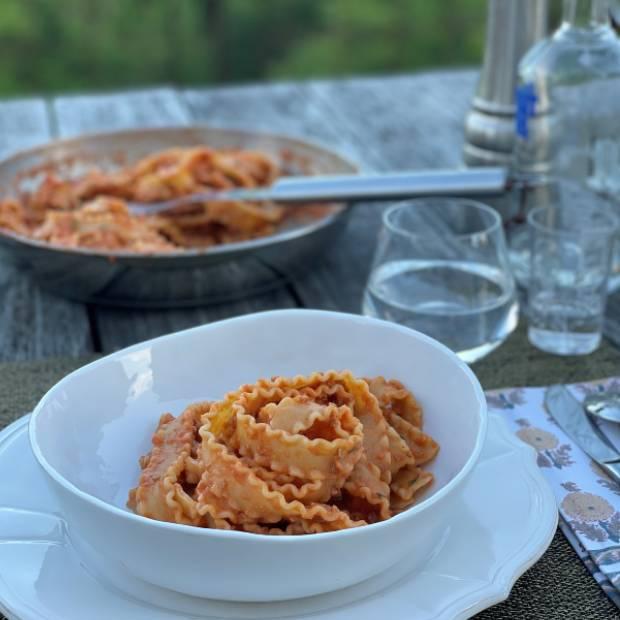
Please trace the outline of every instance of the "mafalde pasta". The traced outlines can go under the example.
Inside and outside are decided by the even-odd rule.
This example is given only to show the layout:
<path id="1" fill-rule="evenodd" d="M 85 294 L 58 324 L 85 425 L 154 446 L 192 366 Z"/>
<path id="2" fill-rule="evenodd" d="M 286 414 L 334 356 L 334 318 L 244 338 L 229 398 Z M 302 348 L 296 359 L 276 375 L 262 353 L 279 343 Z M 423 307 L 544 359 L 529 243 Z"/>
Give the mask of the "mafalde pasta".
<path id="1" fill-rule="evenodd" d="M 355 378 L 350 372 L 327 371 L 289 378 L 279 376 L 244 385 L 220 401 L 191 404 L 178 418 L 164 413 L 153 436 L 151 452 L 139 460 L 142 470 L 138 486 L 130 492 L 128 506 L 142 516 L 182 524 L 266 534 L 310 534 L 356 527 L 385 520 L 413 505 L 417 496 L 433 482 L 433 474 L 422 468 L 437 455 L 439 445 L 422 431 L 422 409 L 409 390 L 397 381 L 377 377 L 370 379 Z"/>
<path id="2" fill-rule="evenodd" d="M 271 185 L 282 173 L 275 162 L 266 154 L 246 149 L 216 149 L 202 146 L 161 150 L 130 165 L 111 171 L 95 169 L 74 178 L 62 178 L 52 170 L 44 173 L 42 181 L 32 190 L 21 192 L 17 197 L 0 200 L 0 229 L 60 247 L 143 253 L 168 252 L 186 248 L 204 248 L 219 244 L 246 240 L 273 234 L 286 215 L 286 207 L 270 202 L 255 203 L 234 201 L 214 201 L 187 205 L 173 215 L 132 215 L 127 207 L 127 201 L 156 202 L 196 193 L 237 188 L 251 188 Z"/>

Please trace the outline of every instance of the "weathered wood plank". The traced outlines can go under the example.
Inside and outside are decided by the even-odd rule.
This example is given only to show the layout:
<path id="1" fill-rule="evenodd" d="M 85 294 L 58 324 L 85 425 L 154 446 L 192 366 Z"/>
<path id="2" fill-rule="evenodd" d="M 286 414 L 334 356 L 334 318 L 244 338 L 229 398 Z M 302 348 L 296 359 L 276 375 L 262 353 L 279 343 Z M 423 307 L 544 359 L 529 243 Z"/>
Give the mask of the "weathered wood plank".
<path id="1" fill-rule="evenodd" d="M 267 84 L 210 89 L 191 89 L 183 92 L 183 96 L 195 118 L 208 124 L 251 128 L 285 133 L 319 141 L 348 155 L 366 168 L 379 170 L 430 167 L 453 166 L 460 162 L 460 145 L 463 117 L 468 106 L 477 74 L 472 71 L 447 72 L 385 78 L 369 78 L 299 83 Z"/>
<path id="2" fill-rule="evenodd" d="M 231 86 L 222 88 L 188 89 L 181 93 L 194 119 L 198 122 L 213 126 L 251 129 L 274 133 L 280 133 L 321 143 L 338 151 L 362 167 L 368 168 L 367 158 L 360 159 L 360 154 L 335 124 L 325 117 L 325 106 L 314 94 L 309 83 L 279 83 L 241 86 Z"/>
<path id="3" fill-rule="evenodd" d="M 48 141 L 50 137 L 49 118 L 46 104 L 43 99 L 21 99 L 0 103 L 0 156 L 4 157 L 19 149 L 31 147 Z"/>
<path id="4" fill-rule="evenodd" d="M 0 297 L 2 301 L 0 308 L 0 360 L 7 361 L 30 360 L 58 356 L 79 356 L 93 351 L 87 313 L 83 305 L 71 302 L 43 291 L 20 272 L 10 267 L 3 265 L 0 269 Z"/>
<path id="5" fill-rule="evenodd" d="M 187 111 L 173 89 L 167 88 L 139 90 L 120 93 L 66 96 L 56 98 L 52 104 L 59 132 L 64 138 L 86 133 L 120 130 L 137 127 L 153 127 L 185 124 L 188 120 Z"/>
<path id="6" fill-rule="evenodd" d="M 92 350 L 88 319 L 85 308 L 79 304 L 72 303 L 43 291 L 21 272 L 3 261 L 0 268 L 0 360 L 25 360 L 53 356 L 81 355 Z M 19 149 L 26 148 L 48 141 L 51 136 L 48 111 L 45 101 L 41 99 L 27 99 L 0 103 L 0 156 L 5 157 Z"/>
<path id="7" fill-rule="evenodd" d="M 474 70 L 426 73 L 388 78 L 375 78 L 311 83 L 310 86 L 359 152 L 377 152 L 376 170 L 453 167 L 460 166 L 464 116 L 469 106 L 477 74 Z"/>
<path id="8" fill-rule="evenodd" d="M 97 310 L 100 337 L 104 351 L 113 351 L 131 344 L 169 333 L 224 319 L 260 311 L 296 307 L 294 300 L 286 289 L 276 289 L 272 292 L 235 301 L 205 307 L 168 310 L 134 310 L 106 308 Z"/>
<path id="9" fill-rule="evenodd" d="M 157 89 L 99 96 L 63 97 L 55 100 L 54 105 L 59 132 L 67 136 L 83 133 L 138 127 L 188 124 L 192 117 L 185 104 L 172 89 Z M 142 340 L 216 320 L 242 314 L 269 309 L 295 306 L 294 299 L 286 289 L 277 289 L 268 294 L 248 298 L 241 301 L 201 308 L 170 310 L 144 310 L 136 311 L 98 307 L 93 309 L 101 348 L 105 352 L 121 348 Z"/>

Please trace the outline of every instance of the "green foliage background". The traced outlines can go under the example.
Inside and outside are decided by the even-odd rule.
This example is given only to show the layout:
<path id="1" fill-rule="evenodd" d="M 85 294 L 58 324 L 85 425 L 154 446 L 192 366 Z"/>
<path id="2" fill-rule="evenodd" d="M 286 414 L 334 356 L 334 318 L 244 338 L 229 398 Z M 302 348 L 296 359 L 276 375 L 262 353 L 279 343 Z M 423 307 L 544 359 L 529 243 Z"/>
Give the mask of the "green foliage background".
<path id="1" fill-rule="evenodd" d="M 290 79 L 372 73 L 393 73 L 429 67 L 479 64 L 482 54 L 486 7 L 485 0 L 0 0 L 0 96 L 71 90 L 116 88 L 158 83 L 199 84 Z"/>

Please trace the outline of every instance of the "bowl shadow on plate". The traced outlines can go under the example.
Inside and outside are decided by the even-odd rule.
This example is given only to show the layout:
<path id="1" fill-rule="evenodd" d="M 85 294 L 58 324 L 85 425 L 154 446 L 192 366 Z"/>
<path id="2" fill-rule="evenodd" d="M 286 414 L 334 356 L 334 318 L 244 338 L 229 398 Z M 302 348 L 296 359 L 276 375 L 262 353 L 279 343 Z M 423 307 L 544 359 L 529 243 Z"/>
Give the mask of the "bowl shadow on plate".
<path id="1" fill-rule="evenodd" d="M 190 614 L 202 617 L 213 617 L 245 619 L 283 618 L 322 612 L 353 603 L 357 603 L 377 594 L 423 570 L 423 565 L 431 561 L 444 550 L 450 539 L 450 532 L 446 529 L 440 542 L 422 561 L 422 566 L 419 558 L 407 557 L 388 569 L 357 584 L 323 594 L 281 601 L 265 602 L 238 602 L 190 596 L 149 584 L 133 576 L 120 564 L 106 565 L 91 547 L 74 542 L 71 544 L 91 576 L 110 590 L 135 599 L 144 604 L 180 614 Z"/>

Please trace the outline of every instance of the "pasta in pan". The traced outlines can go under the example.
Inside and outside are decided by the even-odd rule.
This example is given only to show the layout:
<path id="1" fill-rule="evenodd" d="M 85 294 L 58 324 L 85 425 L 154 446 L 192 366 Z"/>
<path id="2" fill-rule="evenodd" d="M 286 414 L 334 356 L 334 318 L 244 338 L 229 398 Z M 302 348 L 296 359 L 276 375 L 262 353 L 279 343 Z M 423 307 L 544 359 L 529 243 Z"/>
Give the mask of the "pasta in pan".
<path id="1" fill-rule="evenodd" d="M 390 518 L 413 504 L 419 493 L 430 486 L 434 475 L 422 468 L 438 453 L 439 445 L 422 431 L 422 410 L 412 394 L 400 382 L 379 377 L 363 380 L 347 372 L 331 371 L 290 378 L 277 377 L 242 386 L 219 401 L 191 405 L 177 418 L 164 413 L 154 434 L 152 451 L 140 460 L 142 471 L 138 486 L 130 492 L 128 506 L 144 517 L 198 526 L 271 534 L 311 534 L 360 526 Z"/>
<path id="2" fill-rule="evenodd" d="M 202 247 L 270 235 L 285 216 L 285 207 L 269 203 L 215 202 L 190 205 L 174 215 L 138 216 L 129 214 L 126 201 L 155 202 L 202 191 L 269 185 L 281 175 L 276 164 L 264 153 L 237 149 L 217 150 L 206 147 L 169 149 L 144 158 L 136 163 L 112 172 L 95 170 L 74 179 L 62 179 L 52 172 L 46 172 L 42 181 L 35 190 L 23 192 L 16 198 L 0 200 L 0 229 L 60 246 L 129 251 L 140 253 L 173 251 L 184 248 Z"/>

